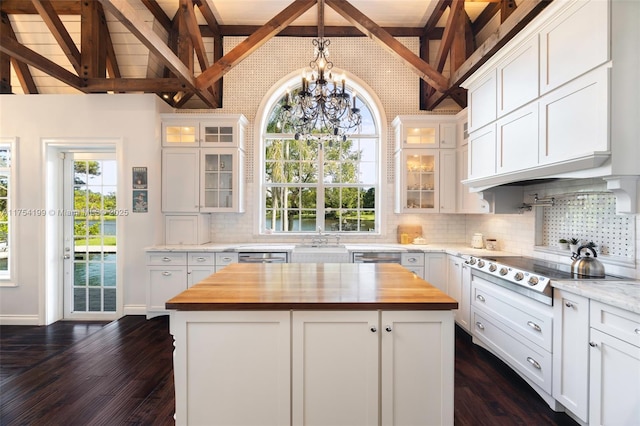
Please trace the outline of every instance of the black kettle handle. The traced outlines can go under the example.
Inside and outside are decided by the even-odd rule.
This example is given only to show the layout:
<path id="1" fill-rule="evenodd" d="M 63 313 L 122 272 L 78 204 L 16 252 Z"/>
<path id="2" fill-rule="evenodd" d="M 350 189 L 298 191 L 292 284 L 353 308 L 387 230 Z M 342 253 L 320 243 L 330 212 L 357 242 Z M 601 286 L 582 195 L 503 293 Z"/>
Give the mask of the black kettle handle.
<path id="1" fill-rule="evenodd" d="M 586 248 L 590 250 L 593 255 L 594 258 L 597 257 L 597 254 L 593 247 L 589 244 L 585 244 L 587 245 L 580 246 L 577 251 L 577 256 L 579 259 L 582 249 Z"/>

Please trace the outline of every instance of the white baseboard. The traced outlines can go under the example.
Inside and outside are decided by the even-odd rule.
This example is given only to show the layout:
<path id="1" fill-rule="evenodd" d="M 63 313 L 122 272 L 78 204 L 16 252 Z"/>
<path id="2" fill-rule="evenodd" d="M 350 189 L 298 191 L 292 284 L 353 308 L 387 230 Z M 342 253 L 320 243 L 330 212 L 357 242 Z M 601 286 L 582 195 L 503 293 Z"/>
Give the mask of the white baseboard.
<path id="1" fill-rule="evenodd" d="M 123 309 L 123 316 L 126 315 L 146 315 L 147 313 L 147 309 L 146 305 L 125 305 Z"/>
<path id="2" fill-rule="evenodd" d="M 23 325 L 36 326 L 41 325 L 39 319 L 39 315 L 0 315 L 0 325 Z"/>

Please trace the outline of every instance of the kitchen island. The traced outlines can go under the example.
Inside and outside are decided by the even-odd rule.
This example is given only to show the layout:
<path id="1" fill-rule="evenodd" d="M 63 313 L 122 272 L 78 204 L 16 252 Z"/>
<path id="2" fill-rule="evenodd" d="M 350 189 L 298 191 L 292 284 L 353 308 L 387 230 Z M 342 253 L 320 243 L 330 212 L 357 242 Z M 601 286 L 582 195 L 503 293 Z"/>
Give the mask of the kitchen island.
<path id="1" fill-rule="evenodd" d="M 170 311 L 170 330 L 175 339 L 174 366 L 176 397 L 176 424 L 220 424 L 249 425 L 355 424 L 359 425 L 398 424 L 453 424 L 454 370 L 454 310 L 458 302 L 397 264 L 235 264 L 229 266 L 169 300 L 165 305 Z"/>

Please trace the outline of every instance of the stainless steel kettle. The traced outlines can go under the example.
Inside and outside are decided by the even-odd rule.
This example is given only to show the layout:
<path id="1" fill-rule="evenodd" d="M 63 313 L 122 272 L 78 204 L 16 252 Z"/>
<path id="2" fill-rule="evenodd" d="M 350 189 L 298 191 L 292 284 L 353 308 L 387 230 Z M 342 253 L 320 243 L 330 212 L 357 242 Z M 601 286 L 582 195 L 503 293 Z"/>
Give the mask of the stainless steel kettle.
<path id="1" fill-rule="evenodd" d="M 578 248 L 577 252 L 573 254 L 571 258 L 573 262 L 571 266 L 573 273 L 584 277 L 605 278 L 605 270 L 604 266 L 600 261 L 596 259 L 597 255 L 595 249 L 590 245 L 583 245 Z M 583 258 L 580 254 L 584 248 L 591 250 L 593 257 L 587 252 Z"/>

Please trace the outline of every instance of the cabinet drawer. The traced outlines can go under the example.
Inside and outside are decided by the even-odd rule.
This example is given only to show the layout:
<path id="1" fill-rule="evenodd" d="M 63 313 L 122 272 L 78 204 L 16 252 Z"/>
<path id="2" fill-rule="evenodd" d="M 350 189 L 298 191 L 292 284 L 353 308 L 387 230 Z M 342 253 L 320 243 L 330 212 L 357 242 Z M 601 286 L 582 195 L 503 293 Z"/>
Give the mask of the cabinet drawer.
<path id="1" fill-rule="evenodd" d="M 220 253 L 215 253 L 215 260 L 216 266 L 223 266 L 235 263 L 239 262 L 238 261 L 238 253 L 233 253 L 224 252 Z"/>
<path id="2" fill-rule="evenodd" d="M 514 368 L 517 372 L 533 382 L 546 392 L 551 394 L 552 376 L 552 357 L 550 352 L 546 351 L 535 345 L 528 345 L 519 339 L 511 335 L 511 331 L 498 321 L 493 320 L 490 316 L 484 314 L 473 307 L 472 310 L 473 335 L 491 348 L 497 355 Z"/>
<path id="3" fill-rule="evenodd" d="M 599 330 L 636 346 L 640 347 L 640 314 L 604 304 L 600 302 L 592 300 L 590 306 L 590 323 L 591 327 Z"/>
<path id="4" fill-rule="evenodd" d="M 215 253 L 207 252 L 189 252 L 188 255 L 188 265 L 191 266 L 204 265 L 215 266 Z"/>
<path id="5" fill-rule="evenodd" d="M 550 352 L 552 347 L 552 336 L 553 314 L 551 307 L 524 298 L 516 293 L 501 288 L 491 284 L 483 284 L 474 276 L 472 287 L 472 305 L 479 309 L 492 315 L 520 335 Z"/>
<path id="6" fill-rule="evenodd" d="M 404 266 L 424 266 L 424 253 L 401 253 L 401 264 Z"/>
<path id="7" fill-rule="evenodd" d="M 187 265 L 187 253 L 157 252 L 148 252 L 147 255 L 147 264 L 150 265 Z"/>

